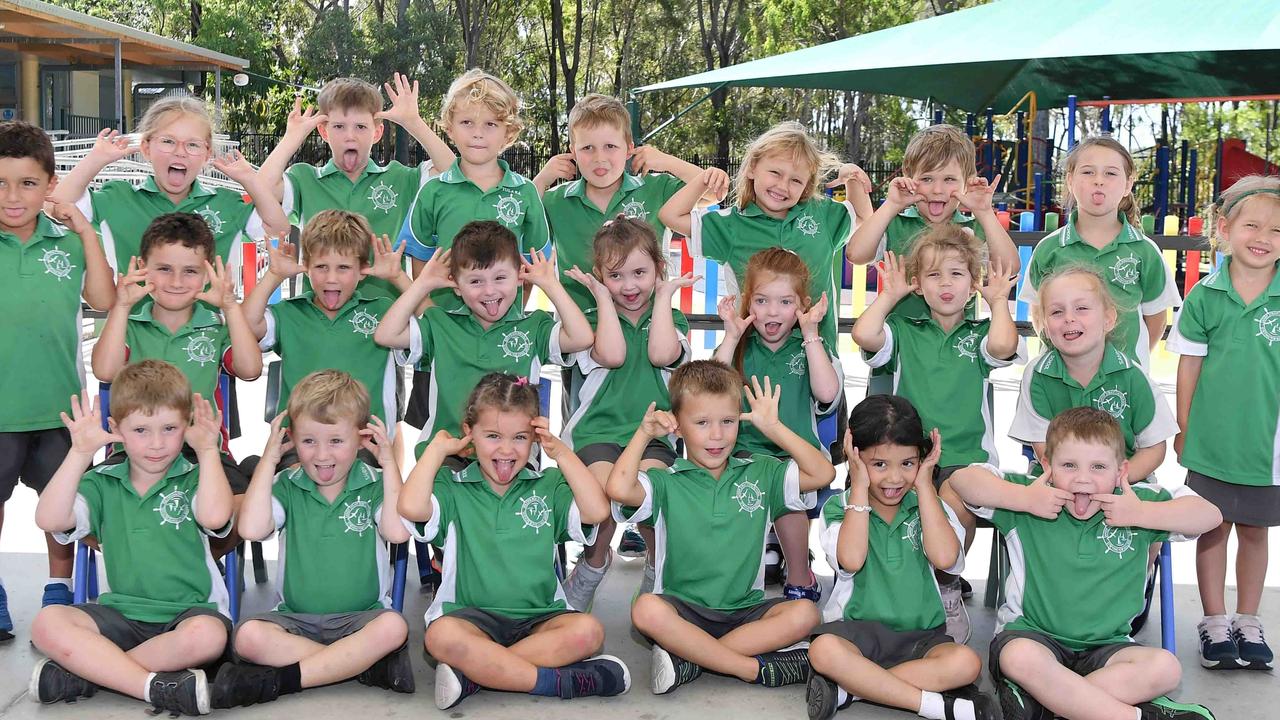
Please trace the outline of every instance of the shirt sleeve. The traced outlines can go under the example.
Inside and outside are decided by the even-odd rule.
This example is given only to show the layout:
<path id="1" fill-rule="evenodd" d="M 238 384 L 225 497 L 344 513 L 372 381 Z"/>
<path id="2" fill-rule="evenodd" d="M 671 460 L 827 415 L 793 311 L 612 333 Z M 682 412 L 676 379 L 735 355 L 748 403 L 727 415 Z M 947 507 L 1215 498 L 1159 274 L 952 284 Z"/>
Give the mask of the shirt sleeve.
<path id="1" fill-rule="evenodd" d="M 1045 245 L 1045 241 L 1056 236 L 1050 235 L 1040 241 L 1033 250 L 1031 259 L 1025 271 L 1025 278 L 1017 297 L 1018 301 L 1030 304 L 1036 303 L 1038 287 L 1046 273 L 1045 251 L 1041 250 Z"/>
<path id="2" fill-rule="evenodd" d="M 535 319 L 534 338 L 535 347 L 540 357 L 562 365 L 568 365 L 572 363 L 565 357 L 560 346 L 560 339 L 562 324 L 549 313 L 541 310 L 535 310 L 533 315 Z"/>
<path id="3" fill-rule="evenodd" d="M 827 225 L 830 229 L 829 239 L 833 250 L 843 249 L 849 241 L 855 229 L 856 221 L 856 215 L 851 201 L 838 202 L 823 198 L 828 204 L 828 216 Z"/>
<path id="4" fill-rule="evenodd" d="M 535 251 L 541 250 L 547 256 L 550 252 L 550 231 L 546 213 L 542 200 L 533 184 L 530 182 L 522 187 L 521 193 L 527 207 L 522 223 L 520 242 L 522 254 L 530 255 Z"/>
<path id="5" fill-rule="evenodd" d="M 54 540 L 64 545 L 70 545 L 89 535 L 96 535 L 99 531 L 96 522 L 100 515 L 102 506 L 100 490 L 95 481 L 91 471 L 82 477 L 73 504 L 74 526 L 62 532 L 52 533 Z"/>
<path id="6" fill-rule="evenodd" d="M 768 487 L 767 491 L 771 510 L 771 515 L 774 519 L 790 512 L 805 511 L 816 507 L 817 496 L 816 492 L 801 492 L 799 484 L 799 468 L 794 460 L 782 460 L 760 455 L 753 455 L 751 470 L 761 468 L 757 472 L 763 475 Z"/>
<path id="7" fill-rule="evenodd" d="M 1149 238 L 1144 237 L 1143 265 L 1140 280 L 1142 288 L 1142 296 L 1140 308 L 1141 314 L 1145 316 L 1155 314 L 1177 305 L 1181 300 L 1173 273 L 1172 268 L 1164 262 L 1161 252 L 1154 242 Z"/>
<path id="8" fill-rule="evenodd" d="M 278 326 L 279 319 L 276 314 L 278 304 L 276 305 L 268 306 L 264 314 L 264 318 L 266 329 L 264 336 L 259 341 L 259 349 L 263 352 L 273 351 L 277 350 L 278 338 Z"/>
<path id="9" fill-rule="evenodd" d="M 988 507 L 965 503 L 966 507 L 978 517 L 991 522 L 1002 535 L 1012 529 L 1015 514 L 1005 509 Z M 1013 475 L 1008 476 L 998 468 L 989 464 L 981 463 L 972 465 L 969 467 L 979 467 L 1004 480 L 1017 484 L 1026 484 L 1024 476 Z"/>
<path id="10" fill-rule="evenodd" d="M 1141 376 L 1139 386 L 1134 389 L 1135 402 L 1134 413 L 1135 424 L 1134 433 L 1136 448 L 1142 448 L 1151 446 L 1164 442 L 1178 433 L 1178 427 L 1165 396 L 1145 372 L 1139 371 Z"/>
<path id="11" fill-rule="evenodd" d="M 840 389 L 830 403 L 821 403 L 817 398 L 813 398 L 813 409 L 816 415 L 823 416 L 831 412 L 840 402 L 843 398 L 844 392 L 844 374 L 843 367 L 838 355 L 834 350 L 827 348 L 826 353 L 837 375 L 837 384 Z"/>
<path id="12" fill-rule="evenodd" d="M 944 573 L 955 575 L 959 575 L 963 572 L 965 565 L 965 559 L 964 544 L 966 533 L 964 528 L 956 514 L 947 504 L 939 499 L 938 501 L 946 515 L 951 530 L 955 535 L 960 544 L 960 549 L 953 565 L 949 568 L 941 569 Z"/>
<path id="13" fill-rule="evenodd" d="M 451 494 L 452 471 L 442 466 L 436 473 L 431 500 L 431 517 L 425 522 L 414 522 L 401 517 L 404 525 L 414 540 L 421 542 L 427 542 L 443 548 L 447 533 L 441 534 L 441 528 L 447 528 L 454 520 L 454 506 Z"/>
<path id="14" fill-rule="evenodd" d="M 617 522 L 628 522 L 635 523 L 646 522 L 650 524 L 656 519 L 657 512 L 662 506 L 662 500 L 665 495 L 665 481 L 667 474 L 662 470 L 647 472 L 642 471 L 638 473 L 638 482 L 644 491 L 645 499 L 639 507 L 630 507 L 611 501 L 611 507 L 613 516 Z"/>
<path id="15" fill-rule="evenodd" d="M 687 318 L 681 310 L 673 309 L 672 311 L 674 324 L 678 334 L 678 341 L 681 347 L 681 351 L 679 355 L 673 363 L 667 366 L 667 369 L 674 369 L 686 363 L 691 359 L 692 353 L 691 346 L 688 338 L 690 330 L 690 326 Z"/>
<path id="16" fill-rule="evenodd" d="M 1185 302 L 1176 314 L 1165 346 L 1169 351 L 1183 355 L 1198 356 L 1202 357 L 1208 355 L 1209 331 L 1204 315 L 1203 293 L 1197 285 L 1188 295 Z"/>
<path id="17" fill-rule="evenodd" d="M 1024 364 L 1027 359 L 1027 349 L 1026 338 L 1019 335 L 1014 355 L 1010 358 L 1004 359 L 993 357 L 988 348 L 989 332 L 984 334 L 980 346 L 980 354 L 984 363 L 991 368 L 1001 368 L 1016 364 Z"/>
<path id="18" fill-rule="evenodd" d="M 429 308 L 421 317 L 413 318 L 409 325 L 409 347 L 392 351 L 393 359 L 398 365 L 414 367 L 429 363 L 434 358 L 434 338 L 431 325 L 442 320 L 437 309 Z"/>
<path id="19" fill-rule="evenodd" d="M 414 258 L 424 261 L 429 260 L 434 248 L 438 245 L 434 200 L 436 187 L 433 183 L 440 181 L 429 181 L 419 189 L 406 216 L 405 225 L 399 237 L 405 244 L 405 253 Z"/>
<path id="20" fill-rule="evenodd" d="M 287 508 L 289 504 L 289 492 L 285 482 L 281 482 L 291 470 L 286 470 L 277 474 L 273 480 L 271 497 L 272 507 L 272 516 L 274 529 L 278 531 L 285 527 L 287 518 Z"/>
<path id="21" fill-rule="evenodd" d="M 1039 359 L 1026 366 L 1020 386 L 1019 396 L 1013 420 L 1008 434 L 1011 438 L 1027 444 L 1044 442 L 1046 436 L 1050 418 L 1046 416 L 1043 407 L 1046 404 L 1034 382 Z"/>
<path id="22" fill-rule="evenodd" d="M 866 364 L 871 368 L 878 368 L 888 366 L 892 369 L 897 365 L 891 365 L 892 361 L 896 359 L 896 347 L 894 329 L 894 315 L 889 315 L 882 328 L 885 335 L 885 340 L 881 349 L 868 357 L 865 351 L 863 353 Z"/>
<path id="23" fill-rule="evenodd" d="M 315 173 L 314 167 L 304 163 L 295 163 L 289 167 L 283 175 L 282 208 L 286 214 L 297 220 L 300 225 L 303 221 L 305 210 L 302 203 L 301 190 L 302 184 L 298 176 L 306 172 Z"/>
<path id="24" fill-rule="evenodd" d="M 729 249 L 722 232 L 725 216 L 722 211 L 713 211 L 703 208 L 697 208 L 690 214 L 691 226 L 690 234 L 687 239 L 689 252 L 692 257 L 701 257 L 719 262 L 727 262 Z"/>
<path id="25" fill-rule="evenodd" d="M 597 535 L 597 526 L 583 523 L 581 518 L 580 511 L 571 487 L 562 476 L 553 493 L 554 513 L 558 542 L 574 541 L 587 546 L 594 545 Z"/>

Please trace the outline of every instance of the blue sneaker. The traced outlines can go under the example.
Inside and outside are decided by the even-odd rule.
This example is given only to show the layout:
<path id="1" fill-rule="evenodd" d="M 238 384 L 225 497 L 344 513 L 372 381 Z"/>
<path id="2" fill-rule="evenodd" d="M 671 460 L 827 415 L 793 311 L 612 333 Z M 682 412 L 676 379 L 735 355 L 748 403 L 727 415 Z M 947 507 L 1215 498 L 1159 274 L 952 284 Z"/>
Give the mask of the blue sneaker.
<path id="1" fill-rule="evenodd" d="M 1274 658 L 1272 650 L 1265 641 L 1262 625 L 1258 616 L 1254 615 L 1241 615 L 1237 614 L 1231 620 L 1231 636 L 1238 649 L 1241 666 L 1246 668 L 1260 670 L 1271 670 Z"/>
<path id="2" fill-rule="evenodd" d="M 8 610 L 7 601 L 7 595 L 3 585 L 0 585 L 0 641 L 5 641 L 13 639 L 14 635 L 12 634 L 13 626 L 13 622 Z"/>
<path id="3" fill-rule="evenodd" d="M 815 575 L 811 572 L 812 583 L 808 585 L 800 585 L 784 584 L 783 591 L 783 597 L 789 600 L 799 600 L 806 599 L 816 603 L 820 601 L 821 597 L 821 590 Z"/>
<path id="4" fill-rule="evenodd" d="M 47 584 L 44 588 L 42 599 L 42 607 L 46 607 L 52 605 L 72 605 L 74 600 L 72 590 L 62 583 L 55 582 Z"/>
<path id="5" fill-rule="evenodd" d="M 1235 669 L 1241 667 L 1240 653 L 1232 634 L 1230 624 L 1226 615 L 1205 616 L 1198 625 L 1198 632 L 1200 643 L 1200 661 L 1202 666 L 1209 669 Z"/>

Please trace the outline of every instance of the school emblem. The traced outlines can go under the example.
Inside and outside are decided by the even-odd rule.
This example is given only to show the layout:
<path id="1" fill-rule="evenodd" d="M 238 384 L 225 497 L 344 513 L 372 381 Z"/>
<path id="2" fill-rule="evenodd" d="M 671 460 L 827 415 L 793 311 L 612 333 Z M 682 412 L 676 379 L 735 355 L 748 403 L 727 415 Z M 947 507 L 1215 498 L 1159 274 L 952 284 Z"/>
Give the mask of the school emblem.
<path id="1" fill-rule="evenodd" d="M 1134 535 L 1132 529 L 1127 527 L 1114 527 L 1103 524 L 1097 538 L 1103 541 L 1107 553 L 1116 553 L 1122 560 L 1124 554 L 1134 550 Z"/>
<path id="2" fill-rule="evenodd" d="M 807 373 L 807 358 L 804 352 L 802 351 L 793 355 L 788 362 L 789 371 L 791 375 L 804 377 Z"/>
<path id="3" fill-rule="evenodd" d="M 523 528 L 533 528 L 538 535 L 541 528 L 551 526 L 551 509 L 545 498 L 534 493 L 521 501 L 520 508 L 516 514 L 523 521 Z"/>
<path id="4" fill-rule="evenodd" d="M 180 529 L 182 524 L 191 519 L 190 503 L 185 493 L 176 487 L 169 493 L 160 492 L 160 501 L 157 507 L 152 510 L 159 513 L 162 525 L 170 524 L 174 525 L 175 529 Z"/>
<path id="5" fill-rule="evenodd" d="M 387 185 L 384 180 L 371 188 L 371 192 L 367 199 L 370 201 L 375 209 L 388 213 L 395 208 L 398 199 L 398 195 L 391 186 Z"/>
<path id="6" fill-rule="evenodd" d="M 1261 315 L 1256 321 L 1258 325 L 1258 332 L 1256 337 L 1261 337 L 1267 341 L 1269 348 L 1273 343 L 1280 342 L 1280 310 L 1270 310 Z"/>
<path id="7" fill-rule="evenodd" d="M 69 278 L 72 270 L 75 266 L 71 262 L 70 254 L 63 250 L 59 249 L 46 249 L 39 261 L 44 265 L 46 274 L 50 274 L 56 277 L 60 280 Z"/>
<path id="8" fill-rule="evenodd" d="M 1117 258 L 1115 262 L 1109 269 L 1112 275 L 1112 281 L 1126 288 L 1136 284 L 1139 278 L 1140 260 L 1132 252 L 1128 257 L 1122 258 Z"/>
<path id="9" fill-rule="evenodd" d="M 806 215 L 799 217 L 796 223 L 797 231 L 807 236 L 812 237 L 816 236 L 820 229 L 818 222 L 810 215 Z"/>
<path id="10" fill-rule="evenodd" d="M 904 532 L 900 539 L 909 542 L 915 551 L 919 551 L 921 548 L 922 538 L 921 523 L 919 515 L 904 522 L 902 527 Z"/>
<path id="11" fill-rule="evenodd" d="M 353 332 L 361 334 L 367 337 L 372 335 L 376 330 L 379 324 L 378 318 L 369 312 L 362 310 L 357 310 L 352 316 L 349 322 L 353 325 Z"/>
<path id="12" fill-rule="evenodd" d="M 220 235 L 225 221 L 221 219 L 220 212 L 207 207 L 200 209 L 197 214 L 201 216 L 206 222 L 215 236 Z"/>
<path id="13" fill-rule="evenodd" d="M 190 337 L 184 350 L 187 354 L 189 362 L 200 364 L 202 367 L 215 359 L 216 349 L 213 339 L 202 333 L 202 334 Z"/>
<path id="14" fill-rule="evenodd" d="M 738 502 L 741 512 L 745 512 L 752 516 L 757 511 L 762 509 L 764 504 L 764 494 L 756 484 L 750 481 L 746 481 L 735 484 L 735 491 L 733 498 Z"/>
<path id="15" fill-rule="evenodd" d="M 959 357 L 968 359 L 972 362 L 977 360 L 977 352 L 979 344 L 979 334 L 975 331 L 970 330 L 968 333 L 958 338 L 953 346 Z"/>
<path id="16" fill-rule="evenodd" d="M 504 333 L 500 346 L 504 356 L 516 360 L 529 356 L 531 353 L 532 343 L 527 333 L 518 329 L 513 329 L 510 333 Z"/>
<path id="17" fill-rule="evenodd" d="M 371 503 L 358 495 L 356 499 L 344 504 L 344 509 L 340 516 L 345 526 L 345 533 L 355 533 L 362 538 L 364 533 L 373 527 L 373 509 Z"/>
<path id="18" fill-rule="evenodd" d="M 649 212 L 645 206 L 640 200 L 632 199 L 624 203 L 621 208 L 622 212 L 627 218 L 645 220 L 648 218 Z"/>
<path id="19" fill-rule="evenodd" d="M 1094 401 L 1095 407 L 1106 412 L 1118 420 L 1122 418 L 1129 405 L 1127 398 L 1127 393 L 1117 389 L 1113 388 L 1103 391 Z"/>
<path id="20" fill-rule="evenodd" d="M 520 199 L 514 195 L 503 195 L 497 201 L 495 205 L 495 214 L 497 220 L 506 225 L 513 225 L 519 222 L 523 213 L 523 205 Z"/>

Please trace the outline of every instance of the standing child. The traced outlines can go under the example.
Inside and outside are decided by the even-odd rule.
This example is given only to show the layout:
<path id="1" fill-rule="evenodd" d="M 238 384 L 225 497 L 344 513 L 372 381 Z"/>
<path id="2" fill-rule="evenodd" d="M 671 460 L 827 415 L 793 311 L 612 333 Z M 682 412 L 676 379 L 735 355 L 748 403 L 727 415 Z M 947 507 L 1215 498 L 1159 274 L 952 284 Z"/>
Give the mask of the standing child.
<path id="1" fill-rule="evenodd" d="M 1066 202 L 1073 208 L 1065 225 L 1042 239 L 1034 250 L 1020 299 L 1035 306 L 1037 291 L 1042 291 L 1044 280 L 1058 269 L 1075 264 L 1090 265 L 1102 276 L 1120 311 L 1114 339 L 1115 345 L 1146 369 L 1150 352 L 1163 335 L 1167 310 L 1180 302 L 1171 269 L 1164 263 L 1158 246 L 1142 232 L 1132 188 L 1136 177 L 1134 161 L 1125 147 L 1108 135 L 1086 137 L 1069 152 L 1066 161 Z"/>
<path id="2" fill-rule="evenodd" d="M 1197 546 L 1197 572 L 1204 617 L 1199 625 L 1201 664 L 1211 668 L 1271 669 L 1274 655 L 1264 639 L 1259 609 L 1268 559 L 1268 527 L 1280 524 L 1280 377 L 1280 322 L 1280 274 L 1276 273 L 1280 250 L 1280 178 L 1253 176 L 1242 178 L 1222 194 L 1216 244 L 1227 255 L 1218 269 L 1191 289 L 1172 329 L 1167 348 L 1181 354 L 1177 378 L 1177 414 L 1180 433 L 1174 442 L 1181 464 L 1188 469 L 1187 485 L 1220 508 L 1224 523 L 1201 536 Z M 1238 541 L 1236 614 L 1228 620 L 1224 595 L 1227 564 L 1227 542 L 1234 526 Z"/>
<path id="3" fill-rule="evenodd" d="M 932 477 L 943 451 L 937 428 L 926 438 L 919 414 L 907 399 L 894 395 L 873 395 L 853 408 L 844 440 L 851 467 L 849 489 L 824 503 L 822 540 L 831 566 L 837 570 L 836 586 L 824 614 L 832 620 L 816 628 L 809 652 L 812 668 L 806 692 L 810 720 L 828 720 L 855 697 L 908 710 L 935 720 L 994 720 L 995 704 L 972 685 L 981 673 L 981 660 L 973 650 L 947 636 L 942 596 L 934 577 L 937 571 L 956 574 L 964 567 L 963 529 L 953 512 L 937 497 Z"/>
<path id="4" fill-rule="evenodd" d="M 0 310 L 4 315 L 0 331 L 0 453 L 0 513 L 20 481 L 40 494 L 71 447 L 71 438 L 58 416 L 69 407 L 66 399 L 84 389 L 84 372 L 81 351 L 81 298 L 98 311 L 110 308 L 114 297 L 111 269 L 91 225 L 70 202 L 52 206 L 52 218 L 41 211 L 56 183 L 53 146 L 44 130 L 24 122 L 0 122 L 0 187 L 6 210 L 0 214 Z M 47 536 L 49 577 L 41 604 L 71 604 L 72 549 Z M 12 639 L 13 626 L 4 589 L 0 584 L 0 640 Z"/>
<path id="5" fill-rule="evenodd" d="M 843 377 L 835 346 L 824 344 L 819 329 L 829 305 L 825 291 L 816 301 L 810 296 L 809 271 L 798 254 L 778 247 L 758 252 L 748 260 L 740 307 L 735 307 L 735 296 L 726 296 L 718 303 L 726 334 L 713 359 L 734 366 L 743 377 L 767 378 L 783 393 L 779 413 L 785 425 L 830 460 L 830 451 L 818 440 L 818 418 L 830 412 L 843 395 Z M 809 562 L 809 520 L 807 512 L 787 512 L 773 522 L 787 567 L 782 595 L 789 599 L 820 600 L 820 588 Z M 790 456 L 752 424 L 746 422 L 740 429 L 734 453 L 746 457 L 759 453 L 785 460 Z"/>
<path id="6" fill-rule="evenodd" d="M 537 390 L 526 378 L 493 372 L 480 380 L 465 403 L 461 438 L 441 429 L 427 446 L 400 495 L 399 510 L 414 537 L 445 550 L 444 581 L 427 613 L 424 641 L 427 652 L 436 659 L 435 701 L 439 709 L 448 709 L 483 688 L 570 699 L 585 696 L 611 696 L 628 692 L 631 679 L 626 665 L 611 655 L 595 655 L 604 643 L 604 628 L 594 617 L 568 607 L 554 569 L 557 544 L 571 540 L 586 544 L 594 543 L 595 525 L 609 513 L 608 501 L 595 479 L 574 453 L 548 431 L 548 419 L 540 416 Z M 537 441 L 558 467 L 538 472 L 526 467 Z M 446 460 L 471 446 L 475 459 L 458 472 L 443 466 Z"/>

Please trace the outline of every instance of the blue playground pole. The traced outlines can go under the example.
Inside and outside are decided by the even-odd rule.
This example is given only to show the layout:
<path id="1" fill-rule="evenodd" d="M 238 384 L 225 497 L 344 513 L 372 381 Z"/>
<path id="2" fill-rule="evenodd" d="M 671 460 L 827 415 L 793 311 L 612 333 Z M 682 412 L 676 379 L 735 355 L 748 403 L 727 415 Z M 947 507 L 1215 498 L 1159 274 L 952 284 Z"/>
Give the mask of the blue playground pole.
<path id="1" fill-rule="evenodd" d="M 719 271 L 719 266 L 715 261 L 704 258 L 704 313 L 713 316 L 717 316 Z M 704 349 L 714 350 L 717 345 L 716 340 L 716 332 L 708 329 L 704 334 Z M 712 205 L 707 207 L 708 213 L 719 209 L 719 205 Z"/>
<path id="2" fill-rule="evenodd" d="M 976 133 L 976 116 L 969 112 L 966 116 L 966 135 L 973 137 Z"/>
<path id="3" fill-rule="evenodd" d="M 1034 205 L 1033 209 L 1036 220 L 1034 229 L 1044 229 L 1044 207 L 1045 203 L 1044 192 L 1044 176 L 1042 172 L 1034 172 Z"/>
<path id="4" fill-rule="evenodd" d="M 1188 199 L 1187 193 L 1188 189 L 1188 176 L 1187 172 L 1188 168 L 1189 141 L 1185 139 L 1181 141 L 1179 159 L 1179 187 L 1178 198 L 1183 207 L 1187 210 L 1186 217 L 1194 214 L 1187 203 Z"/>
<path id="5" fill-rule="evenodd" d="M 1014 170 L 1014 183 L 1006 183 L 1006 188 L 1012 187 L 1025 188 L 1030 187 L 1030 179 L 1026 175 L 1026 159 L 1030 149 L 1026 136 L 1025 113 L 1020 110 L 1016 115 L 1016 136 Z"/>
<path id="6" fill-rule="evenodd" d="M 1068 95 L 1067 100 L 1067 148 L 1069 152 L 1076 144 L 1075 138 L 1076 118 L 1076 105 L 1077 99 L 1075 95 Z"/>
<path id="7" fill-rule="evenodd" d="M 942 108 L 939 107 L 934 109 L 933 120 L 933 124 L 937 125 L 944 123 L 944 112 Z"/>
<path id="8" fill-rule="evenodd" d="M 1156 173 L 1154 192 L 1154 213 L 1156 220 L 1156 233 L 1162 232 L 1162 218 L 1168 214 L 1169 203 L 1170 155 L 1169 147 L 1162 141 L 1156 147 Z"/>
<path id="9" fill-rule="evenodd" d="M 1109 104 L 1102 107 L 1101 116 L 1101 125 L 1102 131 L 1109 134 L 1113 132 L 1113 127 L 1111 121 L 1111 109 Z M 1109 96 L 1104 96 L 1103 101 L 1109 101 Z"/>
<path id="10" fill-rule="evenodd" d="M 1187 209 L 1188 217 L 1199 214 L 1197 206 L 1198 150 L 1192 147 L 1189 152 L 1188 168 L 1187 199 Z"/>
<path id="11" fill-rule="evenodd" d="M 986 176 L 988 181 L 993 181 L 995 176 L 994 117 L 993 109 L 989 106 L 986 110 L 986 141 L 984 149 L 984 161 L 987 168 L 987 172 Z"/>

